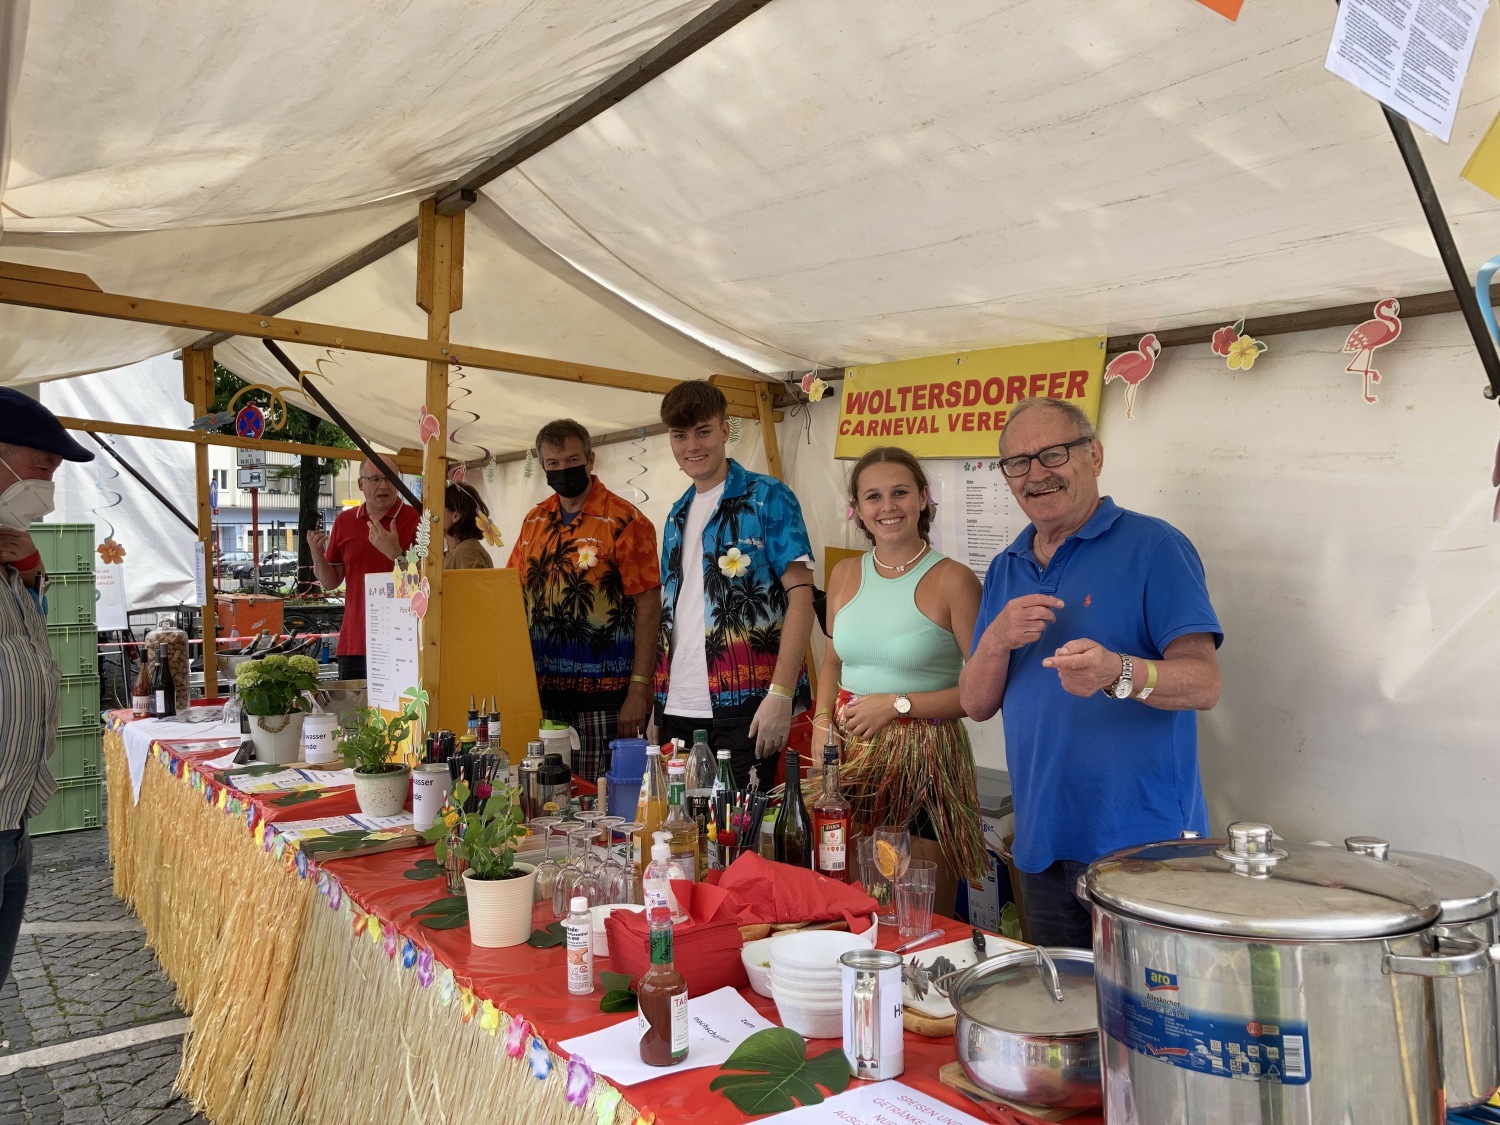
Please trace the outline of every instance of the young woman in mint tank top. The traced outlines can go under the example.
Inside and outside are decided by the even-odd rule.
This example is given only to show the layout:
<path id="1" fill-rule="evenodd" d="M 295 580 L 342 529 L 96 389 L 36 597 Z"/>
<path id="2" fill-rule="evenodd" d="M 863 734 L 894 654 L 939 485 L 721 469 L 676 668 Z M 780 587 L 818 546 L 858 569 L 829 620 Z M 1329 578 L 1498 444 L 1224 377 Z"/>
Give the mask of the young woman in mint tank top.
<path id="1" fill-rule="evenodd" d="M 830 721 L 843 750 L 840 775 L 853 804 L 856 822 L 868 828 L 916 817 L 912 858 L 939 860 L 938 911 L 952 913 L 957 878 L 980 878 L 986 864 L 972 750 L 963 724 L 957 684 L 965 653 L 969 651 L 981 594 L 980 582 L 968 568 L 931 550 L 926 541 L 932 518 L 926 476 L 916 458 L 902 448 L 881 447 L 868 451 L 856 464 L 850 478 L 851 515 L 873 547 L 865 555 L 839 563 L 830 576 L 827 603 L 830 643 L 820 675 L 814 726 L 823 730 Z M 911 805 L 930 777 L 920 810 Z"/>

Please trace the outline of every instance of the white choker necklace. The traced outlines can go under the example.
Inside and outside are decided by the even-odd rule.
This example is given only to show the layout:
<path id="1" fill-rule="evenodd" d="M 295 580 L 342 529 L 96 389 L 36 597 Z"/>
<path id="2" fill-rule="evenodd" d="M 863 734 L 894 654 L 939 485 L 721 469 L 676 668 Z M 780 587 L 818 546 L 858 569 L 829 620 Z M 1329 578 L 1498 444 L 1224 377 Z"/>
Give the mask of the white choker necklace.
<path id="1" fill-rule="evenodd" d="M 877 552 L 872 549 L 872 558 L 876 565 L 899 574 L 903 573 L 911 566 L 924 556 L 929 548 L 928 544 L 924 541 L 918 551 L 912 558 L 901 564 L 888 564 L 879 559 Z"/>

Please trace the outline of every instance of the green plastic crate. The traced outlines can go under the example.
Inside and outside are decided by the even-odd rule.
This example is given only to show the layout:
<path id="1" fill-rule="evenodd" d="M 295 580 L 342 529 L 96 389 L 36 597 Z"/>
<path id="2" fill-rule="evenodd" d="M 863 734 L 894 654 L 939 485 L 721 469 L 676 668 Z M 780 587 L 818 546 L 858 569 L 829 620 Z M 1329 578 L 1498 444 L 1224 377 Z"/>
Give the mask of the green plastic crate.
<path id="1" fill-rule="evenodd" d="M 85 829 L 98 829 L 102 823 L 103 787 L 101 780 L 88 779 L 83 781 L 63 782 L 49 800 L 43 812 L 28 822 L 28 831 L 31 837 Z"/>
<path id="2" fill-rule="evenodd" d="M 102 726 L 87 726 L 83 727 L 61 728 L 57 731 L 55 752 L 49 762 L 49 770 L 60 785 L 99 780 L 102 774 Z"/>
<path id="3" fill-rule="evenodd" d="M 93 624 L 81 625 L 48 625 L 49 641 L 53 655 L 60 666 L 62 677 L 98 676 L 98 632 Z"/>
<path id="4" fill-rule="evenodd" d="M 48 625 L 93 624 L 95 620 L 96 587 L 92 573 L 52 575 L 49 571 L 46 595 Z"/>
<path id="5" fill-rule="evenodd" d="M 49 575 L 91 573 L 95 570 L 95 526 L 91 524 L 35 523 L 30 526 L 29 531 Z"/>
<path id="6" fill-rule="evenodd" d="M 97 727 L 101 724 L 100 681 L 97 675 L 66 677 L 60 682 L 59 728 Z"/>

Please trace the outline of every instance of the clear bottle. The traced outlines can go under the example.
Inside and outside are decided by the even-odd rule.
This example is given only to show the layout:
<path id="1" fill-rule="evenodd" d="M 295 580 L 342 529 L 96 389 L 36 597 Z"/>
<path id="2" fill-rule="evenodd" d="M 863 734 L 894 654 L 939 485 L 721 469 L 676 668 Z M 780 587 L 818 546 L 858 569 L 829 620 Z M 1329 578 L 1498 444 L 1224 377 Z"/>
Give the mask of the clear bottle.
<path id="1" fill-rule="evenodd" d="M 838 773 L 838 750 L 831 731 L 824 749 L 824 765 L 822 789 L 812 808 L 813 835 L 816 845 L 815 870 L 827 877 L 847 882 L 850 878 L 848 847 L 850 822 L 852 811 L 850 803 L 841 792 Z"/>
<path id="2" fill-rule="evenodd" d="M 708 844 L 709 840 L 709 823 L 713 815 L 713 795 L 715 776 L 715 759 L 708 745 L 706 730 L 694 730 L 694 742 L 687 761 L 686 782 L 686 801 L 687 813 L 697 826 L 698 840 L 697 877 L 701 880 L 709 868 Z"/>
<path id="3" fill-rule="evenodd" d="M 686 765 L 678 759 L 669 764 L 669 805 L 668 814 L 663 826 L 668 833 L 671 858 L 679 865 L 688 879 L 697 881 L 702 877 L 698 866 L 699 844 L 699 828 L 695 819 L 689 816 L 686 803 Z"/>
<path id="4" fill-rule="evenodd" d="M 654 1066 L 673 1066 L 682 1063 L 688 1055 L 688 999 L 686 982 L 674 966 L 672 922 L 666 908 L 648 906 L 650 967 L 637 983 L 639 1046 L 641 1061 Z"/>
<path id="5" fill-rule="evenodd" d="M 662 748 L 658 746 L 648 746 L 646 763 L 641 782 L 635 821 L 643 826 L 635 833 L 634 862 L 638 869 L 642 869 L 647 859 L 654 833 L 662 827 L 667 815 L 667 780 L 662 758 Z"/>
<path id="6" fill-rule="evenodd" d="M 776 861 L 806 868 L 814 867 L 814 852 L 810 820 L 801 792 L 801 767 L 798 752 L 791 747 L 785 750 L 785 789 L 773 829 L 773 854 Z"/>
<path id="7" fill-rule="evenodd" d="M 733 793 L 736 789 L 733 777 L 729 751 L 721 748 L 716 755 L 716 771 L 710 795 L 711 805 L 715 818 L 720 793 Z M 728 855 L 728 840 L 722 847 L 718 841 L 717 823 L 709 833 L 706 847 L 707 861 L 710 869 L 719 870 L 725 868 Z"/>
<path id="8" fill-rule="evenodd" d="M 573 995 L 590 995 L 594 991 L 593 958 L 591 945 L 592 929 L 592 918 L 587 897 L 576 896 L 571 899 L 570 912 L 563 923 L 566 935 L 566 959 L 568 992 Z"/>
<path id="9" fill-rule="evenodd" d="M 648 912 L 657 907 L 663 907 L 669 912 L 670 920 L 674 923 L 686 921 L 688 916 L 680 904 L 672 885 L 673 880 L 686 880 L 688 876 L 681 866 L 671 857 L 670 834 L 665 830 L 654 833 L 655 842 L 651 850 L 651 860 L 643 876 L 643 895 Z"/>

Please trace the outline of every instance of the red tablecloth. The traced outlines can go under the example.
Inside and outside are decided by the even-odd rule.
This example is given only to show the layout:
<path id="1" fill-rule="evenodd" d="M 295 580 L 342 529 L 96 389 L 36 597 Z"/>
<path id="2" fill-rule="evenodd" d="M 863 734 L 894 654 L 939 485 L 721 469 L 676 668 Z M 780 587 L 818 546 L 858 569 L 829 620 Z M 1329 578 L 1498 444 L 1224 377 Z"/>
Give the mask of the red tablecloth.
<path id="1" fill-rule="evenodd" d="M 432 859 L 432 848 L 422 847 L 353 858 L 329 859 L 312 866 L 329 873 L 361 911 L 375 917 L 421 949 L 430 949 L 436 962 L 452 970 L 456 984 L 470 988 L 479 1000 L 491 1000 L 502 1012 L 523 1016 L 558 1055 L 558 1042 L 617 1023 L 623 1017 L 598 1011 L 600 991 L 589 997 L 573 997 L 566 991 L 564 953 L 560 947 L 538 950 L 525 945 L 503 950 L 480 949 L 469 942 L 467 929 L 429 930 L 414 922 L 411 912 L 445 894 L 441 876 L 417 881 L 404 877 L 419 859 Z M 620 1088 L 631 1104 L 663 1121 L 692 1120 L 708 1124 L 752 1121 L 709 1085 L 719 1069 L 709 1067 L 667 1073 L 649 1082 Z M 280 794 L 249 795 L 229 789 L 225 792 L 226 815 L 241 815 L 248 826 L 282 824 L 358 812 L 352 787 L 330 790 L 328 796 L 287 806 L 274 804 Z M 986 1117 L 986 1110 L 940 1083 L 937 1070 L 957 1057 L 952 1037 L 933 1039 L 907 1033 L 903 1081 L 975 1116 Z M 207 770 L 203 762 L 223 755 L 223 750 L 188 755 L 161 741 L 164 763 L 175 775 L 187 770 L 199 774 L 206 800 L 219 803 L 223 772 Z M 772 1023 L 780 1023 L 774 1002 L 745 989 L 745 998 Z M 970 928 L 955 921 L 935 917 L 934 924 L 945 929 L 944 942 L 967 937 Z M 840 1047 L 839 1040 L 810 1040 L 809 1056 Z M 881 929 L 880 948 L 893 948 L 901 942 L 893 927 Z M 552 921 L 551 908 L 539 904 L 534 923 L 539 927 Z M 268 867 L 267 878 L 293 877 L 277 867 Z M 609 971 L 607 958 L 597 968 Z"/>

